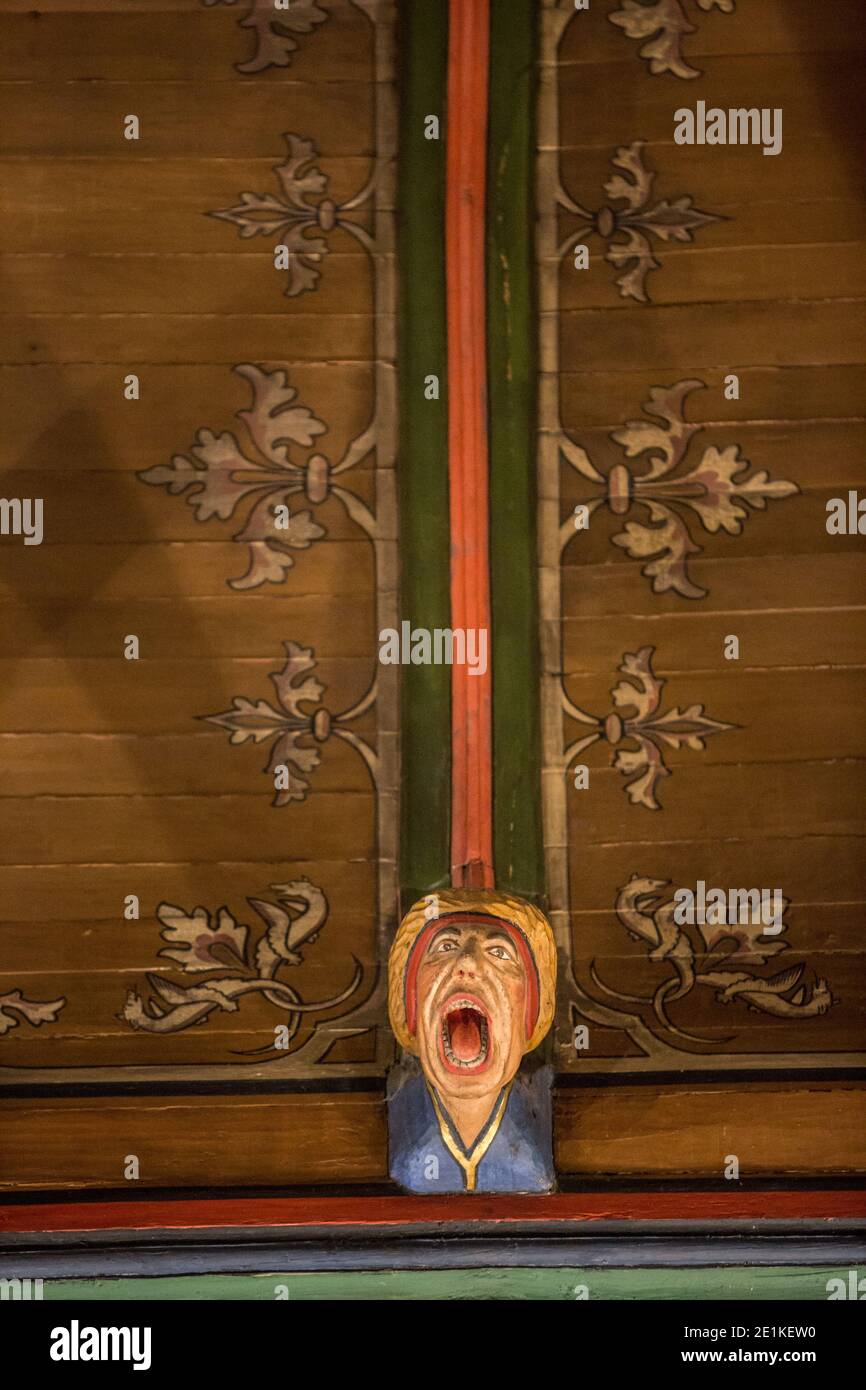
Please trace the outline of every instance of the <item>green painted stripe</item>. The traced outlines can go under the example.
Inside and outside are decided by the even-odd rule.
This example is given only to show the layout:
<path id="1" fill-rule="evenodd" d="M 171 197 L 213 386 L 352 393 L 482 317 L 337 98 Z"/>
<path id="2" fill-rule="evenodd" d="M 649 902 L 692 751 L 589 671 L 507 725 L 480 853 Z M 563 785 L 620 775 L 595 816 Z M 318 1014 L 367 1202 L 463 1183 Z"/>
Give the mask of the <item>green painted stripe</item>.
<path id="1" fill-rule="evenodd" d="M 494 863 L 497 886 L 542 902 L 544 879 L 540 802 L 540 719 L 535 526 L 536 522 L 535 447 L 537 363 L 536 359 L 533 238 L 535 211 L 533 195 L 536 13 L 532 0 L 491 0 L 491 68 L 488 161 L 487 285 L 491 477 L 490 491 L 493 688 Z"/>
<path id="2" fill-rule="evenodd" d="M 447 5 L 423 0 L 403 0 L 398 48 L 401 59 L 400 169 L 398 184 L 399 348 L 398 357 L 400 396 L 401 605 L 403 618 L 428 629 L 450 626 L 450 551 L 447 430 L 447 380 L 444 245 L 445 150 L 445 90 L 447 59 Z M 401 667 L 401 721 L 402 783 L 400 884 L 403 909 L 424 893 L 450 883 L 450 667 L 433 665 Z M 440 140 L 426 140 L 424 132 L 427 115 L 440 117 Z M 440 399 L 425 400 L 424 381 L 429 375 L 439 376 Z"/>
<path id="3" fill-rule="evenodd" d="M 226 1275 L 45 1281 L 44 1300 L 127 1301 L 273 1300 L 288 1297 L 290 1301 L 343 1300 L 431 1300 L 498 1299 L 569 1300 L 587 1297 L 592 1301 L 647 1300 L 752 1300 L 827 1301 L 827 1280 L 839 1277 L 848 1288 L 849 1269 L 812 1266 L 692 1269 L 537 1269 L 482 1268 L 477 1270 L 400 1271 L 246 1275 Z"/>

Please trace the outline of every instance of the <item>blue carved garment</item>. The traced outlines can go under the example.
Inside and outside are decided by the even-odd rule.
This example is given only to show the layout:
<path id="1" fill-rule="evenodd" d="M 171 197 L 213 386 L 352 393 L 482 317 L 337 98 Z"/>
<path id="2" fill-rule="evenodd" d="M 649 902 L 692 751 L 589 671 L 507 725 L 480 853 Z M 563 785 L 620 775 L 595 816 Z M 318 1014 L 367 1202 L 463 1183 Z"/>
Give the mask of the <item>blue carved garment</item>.
<path id="1" fill-rule="evenodd" d="M 495 1135 L 477 1165 L 474 1190 L 478 1192 L 547 1192 L 555 1186 L 551 1139 L 551 1069 L 543 1067 L 531 1075 L 516 1077 L 511 1085 Z M 391 1177 L 408 1191 L 425 1194 L 467 1191 L 467 1173 L 446 1146 L 434 1103 L 424 1077 L 417 1072 L 391 1086 L 388 1105 L 390 1164 Z M 503 1097 L 501 1092 L 487 1125 L 470 1151 L 465 1149 L 439 1100 L 444 1123 L 449 1126 L 451 1141 L 460 1148 L 468 1165 L 474 1152 L 482 1146 L 491 1123 L 495 1124 Z"/>

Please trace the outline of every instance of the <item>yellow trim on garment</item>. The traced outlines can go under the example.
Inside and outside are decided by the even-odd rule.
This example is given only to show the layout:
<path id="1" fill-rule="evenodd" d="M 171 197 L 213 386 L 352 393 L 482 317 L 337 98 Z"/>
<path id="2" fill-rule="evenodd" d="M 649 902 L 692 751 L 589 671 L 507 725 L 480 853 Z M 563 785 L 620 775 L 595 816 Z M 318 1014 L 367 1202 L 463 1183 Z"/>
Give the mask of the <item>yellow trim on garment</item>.
<path id="1" fill-rule="evenodd" d="M 442 1106 L 435 1089 L 428 1084 L 428 1089 L 433 1105 L 443 1142 L 463 1172 L 465 1180 L 465 1191 L 474 1191 L 476 1187 L 477 1169 L 497 1134 L 504 1116 L 512 1083 L 510 1082 L 503 1089 L 494 1111 L 483 1130 L 481 1136 L 468 1154 L 454 1138 L 450 1119 Z"/>

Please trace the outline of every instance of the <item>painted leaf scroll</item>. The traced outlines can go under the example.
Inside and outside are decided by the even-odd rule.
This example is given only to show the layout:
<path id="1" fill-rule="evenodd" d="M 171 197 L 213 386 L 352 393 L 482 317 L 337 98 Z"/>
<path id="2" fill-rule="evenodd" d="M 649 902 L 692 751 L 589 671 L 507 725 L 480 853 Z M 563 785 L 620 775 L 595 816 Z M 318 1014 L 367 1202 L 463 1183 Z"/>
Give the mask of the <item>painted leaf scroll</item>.
<path id="1" fill-rule="evenodd" d="M 669 387 L 653 387 L 643 408 L 648 419 L 630 421 L 609 436 L 630 462 L 614 464 L 604 480 L 586 450 L 565 445 L 562 455 L 572 467 L 592 482 L 605 481 L 604 493 L 591 492 L 561 529 L 564 548 L 589 528 L 590 519 L 605 509 L 618 520 L 642 512 L 645 520 L 624 520 L 622 529 L 609 539 L 630 558 L 643 562 L 641 572 L 657 595 L 672 591 L 685 598 L 704 599 L 709 591 L 694 582 L 689 572 L 689 559 L 702 553 L 688 522 L 698 523 L 709 535 L 740 536 L 751 514 L 800 491 L 790 480 L 771 478 L 766 469 L 754 469 L 735 443 L 722 449 L 708 444 L 699 455 L 690 446 L 703 427 L 685 421 L 685 404 L 690 393 L 707 387 L 701 380 L 682 380 Z"/>
<path id="2" fill-rule="evenodd" d="M 307 880 L 270 885 L 276 901 L 250 898 L 247 902 L 260 919 L 258 931 L 238 921 L 226 905 L 211 913 L 201 906 L 191 911 L 164 902 L 156 909 L 165 945 L 158 954 L 178 965 L 185 976 L 208 976 L 179 983 L 153 971 L 146 976 L 151 993 L 146 997 L 136 990 L 130 991 L 120 1017 L 134 1029 L 153 1033 L 175 1033 L 205 1022 L 214 1012 L 237 1013 L 247 996 L 260 995 L 278 1012 L 281 1046 L 286 1049 L 299 1030 L 303 1016 L 335 1009 L 351 997 L 359 987 L 363 972 L 357 960 L 347 987 L 331 997 L 314 1002 L 306 1001 L 280 972 L 303 963 L 302 947 L 314 944 L 326 921 L 329 906 L 322 891 Z M 270 1051 L 270 1043 L 255 1051 Z"/>
<path id="3" fill-rule="evenodd" d="M 311 0 L 291 0 L 290 4 L 277 9 L 273 0 L 244 0 L 245 15 L 237 22 L 242 29 L 251 31 L 254 42 L 254 51 L 247 61 L 236 64 L 237 72 L 247 75 L 257 75 L 272 67 L 281 68 L 288 67 L 299 48 L 303 36 L 310 34 L 328 19 L 329 11 Z M 218 5 L 235 5 L 239 0 L 201 0 L 206 7 Z"/>
<path id="4" fill-rule="evenodd" d="M 558 254 L 566 264 L 569 252 L 587 236 L 599 238 L 606 246 L 604 259 L 621 273 L 615 280 L 621 298 L 648 304 L 647 280 L 649 273 L 662 267 L 653 250 L 653 243 L 693 242 L 696 232 L 720 219 L 718 215 L 704 212 L 694 207 L 692 197 L 684 193 L 671 201 L 667 199 L 653 201 L 654 171 L 647 166 L 643 152 L 646 142 L 637 140 L 628 145 L 619 147 L 611 158 L 612 165 L 623 172 L 611 176 L 603 187 L 610 201 L 595 211 L 586 209 L 563 188 L 559 189 L 558 200 L 562 208 L 579 222 L 559 247 Z"/>
<path id="5" fill-rule="evenodd" d="M 622 0 L 622 4 L 608 15 L 609 22 L 620 28 L 626 37 L 640 43 L 639 55 L 647 63 L 649 72 L 654 76 L 666 74 L 683 79 L 696 79 L 702 72 L 690 63 L 684 54 L 684 41 L 698 30 L 698 22 L 691 22 L 687 14 L 689 8 L 688 0 Z M 714 10 L 724 14 L 734 14 L 736 0 L 693 0 L 698 12 L 693 16 L 699 22 L 701 10 L 705 15 Z"/>

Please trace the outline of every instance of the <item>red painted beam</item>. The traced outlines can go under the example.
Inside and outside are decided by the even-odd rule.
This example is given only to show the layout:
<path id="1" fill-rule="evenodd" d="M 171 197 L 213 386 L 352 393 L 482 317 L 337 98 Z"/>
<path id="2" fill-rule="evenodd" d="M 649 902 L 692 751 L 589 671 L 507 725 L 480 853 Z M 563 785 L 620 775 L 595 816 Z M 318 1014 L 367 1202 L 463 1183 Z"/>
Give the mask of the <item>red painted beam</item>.
<path id="1" fill-rule="evenodd" d="M 119 1230 L 283 1227 L 371 1226 L 382 1227 L 437 1223 L 517 1222 L 544 1225 L 551 1222 L 648 1221 L 693 1220 L 697 1224 L 711 1220 L 798 1220 L 866 1218 L 866 1190 L 822 1191 L 708 1191 L 557 1194 L 542 1196 L 327 1197 L 178 1199 L 0 1205 L 0 1233 Z"/>
<path id="2" fill-rule="evenodd" d="M 451 873 L 454 886 L 493 887 L 492 776 L 488 482 L 489 455 L 487 410 L 485 252 L 489 34 L 489 0 L 450 0 L 446 124 L 446 299 L 448 358 L 448 428 L 451 549 L 451 627 L 485 634 L 487 661 L 485 674 L 472 674 L 468 664 L 452 665 L 452 790 Z"/>

